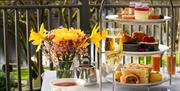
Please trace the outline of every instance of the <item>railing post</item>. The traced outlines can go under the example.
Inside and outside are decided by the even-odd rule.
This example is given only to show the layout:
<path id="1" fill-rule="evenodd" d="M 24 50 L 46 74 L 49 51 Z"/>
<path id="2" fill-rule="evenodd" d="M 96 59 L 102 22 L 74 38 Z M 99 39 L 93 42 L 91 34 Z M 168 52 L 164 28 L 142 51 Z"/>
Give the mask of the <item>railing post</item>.
<path id="1" fill-rule="evenodd" d="M 80 8 L 80 28 L 86 33 L 91 33 L 89 32 L 91 28 L 90 25 L 90 13 L 89 0 L 80 0 L 82 4 Z M 90 57 L 90 58 L 91 60 L 91 56 L 90 56 L 91 52 L 94 52 L 90 50 L 92 49 L 91 48 L 89 45 L 88 50 L 89 50 L 88 54 Z"/>
<path id="2" fill-rule="evenodd" d="M 80 9 L 80 28 L 86 32 L 90 30 L 90 11 L 89 4 L 89 0 L 80 0 L 82 4 L 82 5 Z"/>
<path id="3" fill-rule="evenodd" d="M 4 46 L 3 44 L 4 49 L 3 47 L 4 51 L 4 55 L 5 65 L 5 70 L 6 76 L 5 74 L 6 78 L 6 91 L 10 91 L 10 77 L 9 64 L 9 60 L 8 56 L 9 58 L 8 49 L 7 44 L 8 46 L 7 41 L 8 40 L 7 37 L 8 39 L 7 35 L 8 37 L 7 30 L 7 17 L 6 13 L 7 15 L 7 10 L 3 9 L 3 37 L 4 41 L 3 39 Z"/>

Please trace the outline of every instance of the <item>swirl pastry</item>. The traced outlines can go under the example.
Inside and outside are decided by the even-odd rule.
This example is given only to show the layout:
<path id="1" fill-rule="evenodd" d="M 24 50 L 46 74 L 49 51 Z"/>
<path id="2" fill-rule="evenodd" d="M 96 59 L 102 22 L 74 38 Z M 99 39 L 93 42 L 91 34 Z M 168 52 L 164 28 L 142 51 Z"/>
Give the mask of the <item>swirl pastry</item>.
<path id="1" fill-rule="evenodd" d="M 126 76 L 130 75 L 128 74 L 133 74 L 139 78 L 139 83 L 142 84 L 149 83 L 149 74 L 151 70 L 151 66 L 139 64 L 127 64 L 126 66 L 125 64 L 123 68 L 121 68 L 122 75 L 122 79 L 123 77 L 122 81 L 124 81 L 125 84 L 125 80 L 124 79 L 126 79 Z"/>
<path id="2" fill-rule="evenodd" d="M 134 74 L 127 74 L 129 75 L 121 76 L 121 81 L 122 83 L 135 84 L 139 84 L 140 82 L 139 77 Z"/>

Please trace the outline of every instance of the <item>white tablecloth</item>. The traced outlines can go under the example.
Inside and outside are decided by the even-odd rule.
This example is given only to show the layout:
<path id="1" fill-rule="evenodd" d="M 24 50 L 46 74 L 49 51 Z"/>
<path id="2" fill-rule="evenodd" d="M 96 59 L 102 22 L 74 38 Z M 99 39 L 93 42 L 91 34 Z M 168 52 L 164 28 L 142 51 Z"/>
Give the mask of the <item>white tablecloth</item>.
<path id="1" fill-rule="evenodd" d="M 41 91 L 52 91 L 51 89 L 50 82 L 51 82 L 56 79 L 56 72 L 54 71 L 46 71 L 43 75 L 43 81 L 41 89 Z M 166 85 L 169 83 L 167 82 L 165 83 L 156 87 L 151 88 L 150 90 L 153 91 L 167 91 L 166 88 L 170 88 L 171 90 L 172 91 L 180 91 L 180 85 L 179 87 L 180 81 L 179 77 L 178 79 L 174 80 L 173 81 L 173 85 L 171 86 Z M 130 88 L 124 87 L 120 86 L 122 87 L 116 85 L 116 91 L 147 91 L 147 88 Z M 87 86 L 85 87 L 85 91 L 99 91 L 98 84 L 97 85 Z M 110 83 L 105 82 L 107 83 L 103 83 L 103 91 L 112 91 L 112 84 Z"/>
<path id="2" fill-rule="evenodd" d="M 50 82 L 51 82 L 56 79 L 56 72 L 54 71 L 48 71 L 44 73 L 43 76 L 43 81 L 41 91 L 53 91 L 51 89 Z M 86 86 L 85 88 L 85 91 L 98 91 L 98 84 L 90 86 Z M 104 84 L 103 83 L 103 88 L 104 86 L 103 91 L 111 91 L 112 87 L 112 85 L 108 83 Z"/>

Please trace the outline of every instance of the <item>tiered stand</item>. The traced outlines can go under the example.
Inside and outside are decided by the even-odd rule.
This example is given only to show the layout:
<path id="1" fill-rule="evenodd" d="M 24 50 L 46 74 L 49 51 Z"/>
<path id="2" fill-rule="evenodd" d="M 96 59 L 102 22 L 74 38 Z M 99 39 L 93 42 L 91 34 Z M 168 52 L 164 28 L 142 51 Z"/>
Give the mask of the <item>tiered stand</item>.
<path id="1" fill-rule="evenodd" d="M 171 17 L 165 16 L 164 19 L 148 20 L 134 20 L 122 19 L 118 18 L 118 15 L 108 15 L 104 21 L 107 22 L 117 22 L 122 24 L 135 25 L 154 25 L 163 23 L 167 22 L 171 20 Z M 112 76 L 111 74 L 111 76 L 107 76 L 106 79 L 111 82 L 113 82 L 113 84 L 120 85 L 118 86 L 133 87 L 144 87 L 148 88 L 148 91 L 150 90 L 150 87 L 159 85 L 165 82 L 169 81 L 170 86 L 171 84 L 172 74 L 170 74 L 170 76 L 166 78 L 163 78 L 163 80 L 159 82 L 146 84 L 122 84 L 118 82 L 115 82 L 114 84 L 114 79 Z M 169 48 L 168 46 L 159 44 L 159 49 L 158 51 L 146 52 L 135 52 L 123 51 L 123 55 L 134 56 L 149 56 L 157 54 L 162 54 L 170 49 Z M 102 70 L 100 66 L 100 84 L 99 82 L 100 87 L 100 91 L 102 91 L 102 83 L 101 78 L 102 80 L 101 70 Z M 102 53 L 100 54 L 106 53 L 104 51 L 103 53 L 101 49 L 101 51 Z M 102 65 L 102 62 L 100 62 L 100 65 Z M 171 70 L 172 68 L 172 62 L 171 64 Z M 100 61 L 102 61 L 101 59 Z M 172 38 L 172 35 L 171 36 Z M 102 55 L 101 56 L 102 58 Z"/>

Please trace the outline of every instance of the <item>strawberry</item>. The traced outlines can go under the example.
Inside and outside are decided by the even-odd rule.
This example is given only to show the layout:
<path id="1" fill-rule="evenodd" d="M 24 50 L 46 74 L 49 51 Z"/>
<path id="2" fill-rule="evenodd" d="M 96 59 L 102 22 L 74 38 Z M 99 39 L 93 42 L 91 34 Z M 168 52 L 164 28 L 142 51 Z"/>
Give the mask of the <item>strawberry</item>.
<path id="1" fill-rule="evenodd" d="M 155 42 L 155 41 L 154 37 L 149 37 L 150 41 L 151 42 Z"/>
<path id="2" fill-rule="evenodd" d="M 142 38 L 142 42 L 155 42 L 155 41 L 154 37 L 149 36 L 145 36 Z"/>
<path id="3" fill-rule="evenodd" d="M 142 42 L 150 42 L 150 38 L 148 36 L 144 36 L 142 39 Z"/>

